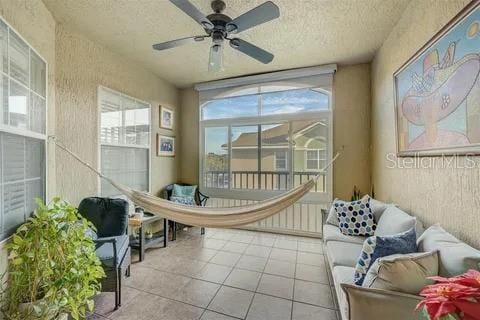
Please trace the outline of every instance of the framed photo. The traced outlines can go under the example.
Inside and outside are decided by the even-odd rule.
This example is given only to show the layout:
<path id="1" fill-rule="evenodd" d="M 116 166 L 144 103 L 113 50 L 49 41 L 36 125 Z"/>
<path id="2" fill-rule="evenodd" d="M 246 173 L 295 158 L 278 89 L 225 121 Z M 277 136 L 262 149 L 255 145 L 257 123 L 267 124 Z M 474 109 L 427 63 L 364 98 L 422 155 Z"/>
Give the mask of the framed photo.
<path id="1" fill-rule="evenodd" d="M 175 156 L 175 137 L 165 136 L 158 134 L 157 135 L 157 156 L 167 156 L 171 157 Z"/>
<path id="2" fill-rule="evenodd" d="M 480 1 L 473 1 L 454 18 L 394 74 L 395 107 L 396 123 L 397 156 L 433 156 L 453 154 L 480 154 Z"/>
<path id="3" fill-rule="evenodd" d="M 160 122 L 160 127 L 168 129 L 173 129 L 174 115 L 174 111 L 171 109 L 161 106 L 159 106 Z"/>

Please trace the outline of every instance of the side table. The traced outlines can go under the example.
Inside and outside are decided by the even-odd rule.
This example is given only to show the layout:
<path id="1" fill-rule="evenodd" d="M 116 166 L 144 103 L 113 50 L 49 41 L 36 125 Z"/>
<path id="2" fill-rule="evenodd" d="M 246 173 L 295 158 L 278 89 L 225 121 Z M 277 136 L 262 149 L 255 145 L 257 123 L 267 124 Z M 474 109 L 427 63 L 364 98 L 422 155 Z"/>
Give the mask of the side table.
<path id="1" fill-rule="evenodd" d="M 168 239 L 168 220 L 164 219 L 163 231 L 159 232 L 153 234 L 151 238 L 147 238 L 145 235 L 148 226 L 155 222 L 160 220 L 164 218 L 157 215 L 147 212 L 145 212 L 143 218 L 140 219 L 135 217 L 129 218 L 129 226 L 134 228 L 138 228 L 138 238 L 132 235 L 130 237 L 130 246 L 135 249 L 139 250 L 139 261 L 143 261 L 145 257 L 145 250 L 149 248 L 162 242 L 163 240 L 163 246 L 166 247 Z"/>

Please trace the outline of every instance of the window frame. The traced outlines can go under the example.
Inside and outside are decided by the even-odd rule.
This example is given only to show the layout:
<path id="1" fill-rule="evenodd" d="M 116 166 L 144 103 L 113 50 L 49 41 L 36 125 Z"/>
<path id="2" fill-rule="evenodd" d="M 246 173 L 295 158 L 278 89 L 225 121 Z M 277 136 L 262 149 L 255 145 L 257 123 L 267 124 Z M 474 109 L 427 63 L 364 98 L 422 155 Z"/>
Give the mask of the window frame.
<path id="1" fill-rule="evenodd" d="M 281 194 L 287 192 L 283 190 L 241 189 L 235 189 L 230 187 L 227 189 L 220 188 L 206 187 L 204 183 L 204 174 L 205 144 L 204 129 L 210 127 L 227 127 L 229 140 L 228 143 L 228 171 L 231 176 L 231 130 L 232 126 L 256 126 L 275 124 L 282 124 L 297 121 L 317 119 L 327 119 L 329 124 L 328 135 L 327 158 L 331 159 L 333 155 L 333 116 L 334 110 L 333 91 L 331 87 L 320 86 L 322 87 L 310 86 L 329 96 L 329 107 L 325 110 L 303 112 L 298 114 L 294 113 L 289 113 L 247 117 L 229 118 L 202 120 L 202 108 L 210 100 L 199 103 L 198 107 L 199 137 L 199 188 L 205 193 L 212 197 L 234 199 L 259 200 L 264 200 Z M 333 174 L 332 165 L 327 169 L 326 178 L 326 192 L 310 192 L 302 198 L 302 202 L 309 203 L 327 203 L 331 202 L 333 193 Z M 292 175 L 293 167 L 288 169 L 288 164 L 292 164 L 293 152 L 293 147 L 291 142 L 289 145 L 287 160 L 287 168 Z M 237 88 L 239 91 L 247 86 Z M 261 145 L 259 145 L 259 152 L 261 155 Z M 292 183 L 290 178 L 289 189 Z"/>
<path id="2" fill-rule="evenodd" d="M 48 136 L 49 125 L 48 121 L 49 111 L 49 86 L 48 82 L 49 72 L 49 65 L 47 61 L 30 43 L 21 33 L 2 17 L 0 17 L 0 21 L 7 26 L 7 66 L 8 72 L 4 73 L 3 69 L 0 70 L 0 77 L 4 76 L 8 79 L 7 90 L 7 95 L 10 96 L 10 80 L 28 90 L 27 108 L 29 108 L 32 93 L 44 100 L 45 104 L 45 128 L 44 133 L 35 132 L 28 129 L 14 127 L 3 123 L 3 116 L 2 114 L 0 125 L 0 132 L 32 139 L 43 141 L 44 151 L 44 165 L 43 172 L 44 176 L 43 187 L 43 196 L 42 200 L 45 202 L 50 198 L 48 181 L 49 173 L 49 165 Z M 10 76 L 10 32 L 12 32 L 27 45 L 29 50 L 28 59 L 28 87 L 20 81 Z M 45 65 L 45 97 L 31 89 L 31 67 L 32 51 Z M 0 245 L 8 241 L 15 232 L 16 227 L 10 229 L 3 233 L 0 233 Z M 3 177 L 0 177 L 0 192 L 2 192 L 0 205 L 3 205 Z M 0 223 L 3 223 L 3 207 L 0 217 Z"/>
<path id="3" fill-rule="evenodd" d="M 151 103 L 131 96 L 116 90 L 107 87 L 100 84 L 97 89 L 97 120 L 98 133 L 97 164 L 97 168 L 100 173 L 102 168 L 101 168 L 102 145 L 109 146 L 118 147 L 135 148 L 144 149 L 148 149 L 148 192 L 150 192 L 152 188 L 152 119 L 152 108 Z M 101 103 L 101 90 L 109 91 L 111 93 L 119 95 L 143 104 L 148 105 L 149 133 L 148 145 L 144 146 L 133 144 L 128 144 L 124 143 L 120 144 L 110 143 L 102 143 L 101 132 L 101 118 L 102 114 Z M 98 177 L 97 182 L 97 195 L 102 197 L 102 193 L 101 186 L 102 178 Z"/>

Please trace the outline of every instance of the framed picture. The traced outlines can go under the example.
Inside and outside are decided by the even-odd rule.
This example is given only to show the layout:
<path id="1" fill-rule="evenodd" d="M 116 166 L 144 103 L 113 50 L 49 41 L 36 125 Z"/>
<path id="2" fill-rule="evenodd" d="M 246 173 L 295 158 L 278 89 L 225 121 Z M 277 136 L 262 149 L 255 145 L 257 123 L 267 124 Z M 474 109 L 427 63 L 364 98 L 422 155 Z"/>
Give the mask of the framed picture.
<path id="1" fill-rule="evenodd" d="M 171 157 L 175 156 L 175 137 L 165 136 L 158 134 L 157 135 L 157 156 L 167 156 Z"/>
<path id="2" fill-rule="evenodd" d="M 173 110 L 162 106 L 159 106 L 160 122 L 160 127 L 168 129 L 173 129 L 174 114 Z"/>
<path id="3" fill-rule="evenodd" d="M 473 1 L 452 20 L 394 74 L 397 156 L 470 154 L 480 154 L 480 1 Z"/>

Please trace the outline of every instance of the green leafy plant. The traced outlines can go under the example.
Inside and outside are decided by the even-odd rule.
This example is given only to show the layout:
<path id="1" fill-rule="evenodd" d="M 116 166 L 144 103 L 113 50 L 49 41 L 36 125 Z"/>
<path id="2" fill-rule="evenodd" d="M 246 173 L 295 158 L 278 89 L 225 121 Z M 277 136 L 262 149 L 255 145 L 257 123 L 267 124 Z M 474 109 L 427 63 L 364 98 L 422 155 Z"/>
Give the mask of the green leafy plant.
<path id="1" fill-rule="evenodd" d="M 361 198 L 360 191 L 361 190 L 357 188 L 356 185 L 354 187 L 353 194 L 351 198 L 351 202 L 352 201 L 360 200 Z"/>
<path id="2" fill-rule="evenodd" d="M 79 215 L 77 209 L 66 202 L 56 198 L 49 205 L 45 205 L 42 200 L 36 199 L 38 208 L 32 216 L 22 225 L 18 228 L 11 240 L 6 246 L 9 251 L 7 273 L 3 276 L 4 282 L 1 298 L 2 306 L 2 312 L 6 319 L 15 320 L 40 319 L 44 320 L 57 318 L 61 315 L 68 314 L 74 319 L 84 318 L 88 311 L 93 311 L 93 296 L 99 292 L 100 286 L 100 278 L 104 277 L 104 272 L 100 262 L 95 252 L 95 244 L 88 234 L 94 228 L 92 224 Z"/>

